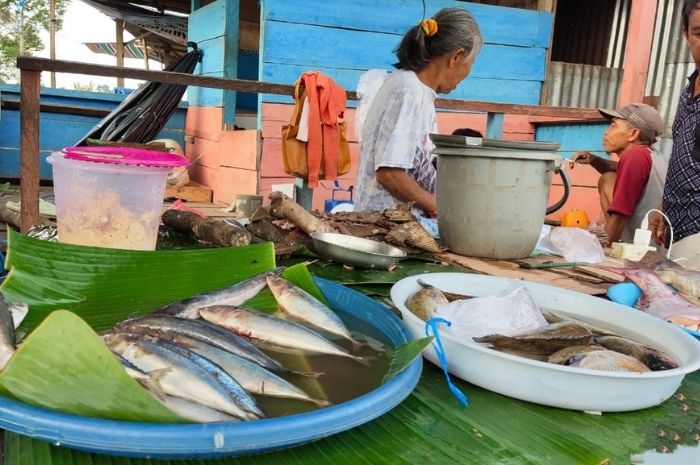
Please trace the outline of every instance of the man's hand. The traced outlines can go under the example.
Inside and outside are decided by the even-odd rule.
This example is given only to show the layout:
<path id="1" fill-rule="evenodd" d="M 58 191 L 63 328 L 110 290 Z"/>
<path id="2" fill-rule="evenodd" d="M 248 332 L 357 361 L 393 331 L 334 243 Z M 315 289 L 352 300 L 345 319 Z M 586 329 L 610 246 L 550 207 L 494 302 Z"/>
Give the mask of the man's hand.
<path id="1" fill-rule="evenodd" d="M 649 221 L 649 226 L 652 233 L 652 238 L 654 242 L 658 245 L 662 245 L 665 243 L 666 235 L 666 229 L 667 227 L 663 215 L 656 211 L 650 212 Z"/>
<path id="2" fill-rule="evenodd" d="M 589 152 L 585 151 L 578 151 L 574 156 L 569 163 L 570 168 L 573 169 L 575 166 L 575 164 L 591 164 L 594 158 L 599 158 Z"/>

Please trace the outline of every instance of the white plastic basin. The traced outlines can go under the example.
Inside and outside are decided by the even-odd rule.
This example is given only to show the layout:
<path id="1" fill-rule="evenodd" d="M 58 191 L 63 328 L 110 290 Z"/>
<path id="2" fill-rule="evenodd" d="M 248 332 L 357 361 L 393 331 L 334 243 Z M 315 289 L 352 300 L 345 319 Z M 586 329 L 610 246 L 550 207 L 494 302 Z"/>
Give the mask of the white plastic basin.
<path id="1" fill-rule="evenodd" d="M 679 362 L 679 367 L 671 370 L 642 373 L 613 372 L 576 368 L 546 363 L 499 352 L 471 341 L 461 340 L 445 331 L 439 333 L 447 356 L 449 372 L 466 381 L 489 390 L 515 398 L 540 404 L 575 410 L 608 412 L 636 410 L 658 405 L 673 395 L 686 375 L 700 368 L 700 343 L 678 327 L 643 312 L 595 297 L 551 286 L 506 278 L 460 273 L 434 273 L 403 278 L 391 288 L 391 299 L 400 312 L 413 338 L 425 337 L 425 323 L 408 310 L 405 305 L 406 299 L 421 288 L 417 280 L 422 280 L 446 291 L 477 296 L 490 295 L 506 289 L 515 284 L 527 287 L 538 306 L 549 308 L 603 327 L 666 352 Z M 440 365 L 432 344 L 424 353 L 424 357 L 436 365 Z"/>

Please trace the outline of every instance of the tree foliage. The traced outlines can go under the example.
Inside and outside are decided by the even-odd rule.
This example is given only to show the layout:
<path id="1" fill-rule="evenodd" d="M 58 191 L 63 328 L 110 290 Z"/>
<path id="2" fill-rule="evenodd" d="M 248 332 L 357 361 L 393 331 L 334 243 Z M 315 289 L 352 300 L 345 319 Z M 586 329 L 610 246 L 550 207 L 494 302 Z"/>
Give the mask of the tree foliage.
<path id="1" fill-rule="evenodd" d="M 16 59 L 19 55 L 30 56 L 35 52 L 41 50 L 44 46 L 40 36 L 42 30 L 48 31 L 50 27 L 50 9 L 48 0 L 0 0 L 0 83 L 17 80 L 20 73 L 16 67 Z M 61 28 L 63 16 L 70 0 L 55 0 L 56 31 Z M 19 50 L 22 43 L 22 51 Z"/>

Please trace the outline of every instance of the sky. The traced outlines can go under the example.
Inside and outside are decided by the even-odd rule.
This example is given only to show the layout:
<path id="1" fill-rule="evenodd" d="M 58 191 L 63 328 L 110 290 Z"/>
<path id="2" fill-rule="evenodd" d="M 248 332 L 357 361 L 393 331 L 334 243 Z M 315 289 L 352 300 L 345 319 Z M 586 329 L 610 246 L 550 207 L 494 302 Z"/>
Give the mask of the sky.
<path id="1" fill-rule="evenodd" d="M 64 16 L 62 29 L 56 32 L 56 59 L 95 64 L 112 65 L 116 66 L 116 58 L 105 54 L 92 53 L 83 43 L 90 42 L 116 42 L 116 28 L 114 20 L 92 7 L 78 0 L 72 0 Z M 117 85 L 117 78 L 60 73 L 56 73 L 56 86 L 62 88 L 73 89 L 76 81 L 84 85 L 91 82 L 96 85 L 105 84 L 112 88 Z M 46 48 L 34 56 L 50 58 L 49 33 L 45 32 L 41 36 Z M 124 67 L 145 68 L 144 59 L 124 59 Z M 42 72 L 42 86 L 50 86 L 50 73 Z M 124 87 L 135 88 L 140 81 L 126 79 Z M 153 70 L 161 70 L 161 64 L 151 59 L 149 66 Z M 124 30 L 124 41 L 132 40 L 133 36 Z"/>

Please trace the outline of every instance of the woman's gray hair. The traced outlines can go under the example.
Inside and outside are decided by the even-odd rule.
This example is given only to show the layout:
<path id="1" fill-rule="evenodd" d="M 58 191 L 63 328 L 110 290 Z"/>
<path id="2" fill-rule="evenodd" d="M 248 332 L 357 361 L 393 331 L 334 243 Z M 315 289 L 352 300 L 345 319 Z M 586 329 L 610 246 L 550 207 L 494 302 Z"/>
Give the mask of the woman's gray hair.
<path id="1" fill-rule="evenodd" d="M 406 69 L 416 72 L 422 70 L 434 59 L 454 51 L 460 48 L 465 48 L 467 56 L 477 53 L 483 44 L 483 39 L 478 24 L 473 16 L 467 10 L 460 8 L 443 8 L 431 18 L 437 22 L 438 30 L 434 35 L 427 36 L 420 23 L 406 32 L 399 46 L 395 51 L 399 61 L 394 66 L 399 69 Z"/>

